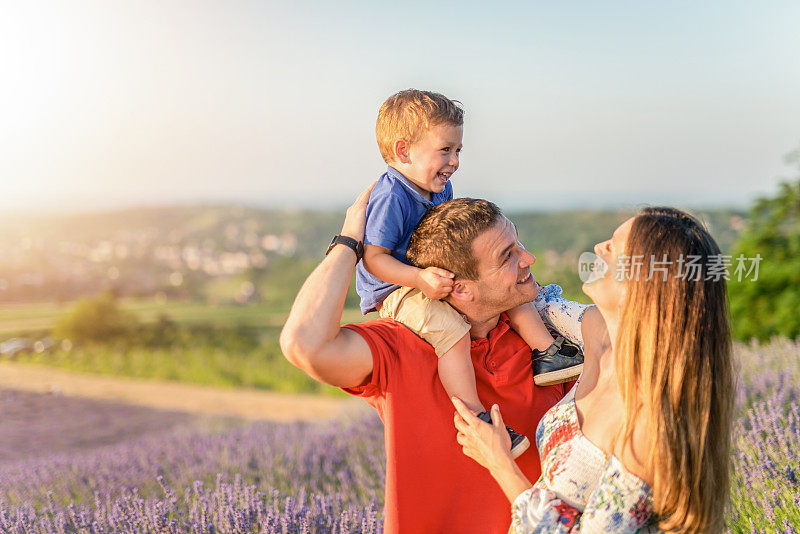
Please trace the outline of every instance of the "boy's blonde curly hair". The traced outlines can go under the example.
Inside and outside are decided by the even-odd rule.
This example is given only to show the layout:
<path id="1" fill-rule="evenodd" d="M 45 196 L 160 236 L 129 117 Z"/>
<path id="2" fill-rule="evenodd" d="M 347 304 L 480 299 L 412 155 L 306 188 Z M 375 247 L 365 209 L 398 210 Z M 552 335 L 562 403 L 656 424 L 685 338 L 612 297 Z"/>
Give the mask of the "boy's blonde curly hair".
<path id="1" fill-rule="evenodd" d="M 414 89 L 407 89 L 396 93 L 389 97 L 382 105 L 378 115 L 376 127 L 376 137 L 382 157 L 390 165 L 394 160 L 394 142 L 398 139 L 403 139 L 412 144 L 420 140 L 426 131 L 435 126 L 443 124 L 458 126 L 463 125 L 464 110 L 460 102 L 451 100 L 439 93 Z"/>

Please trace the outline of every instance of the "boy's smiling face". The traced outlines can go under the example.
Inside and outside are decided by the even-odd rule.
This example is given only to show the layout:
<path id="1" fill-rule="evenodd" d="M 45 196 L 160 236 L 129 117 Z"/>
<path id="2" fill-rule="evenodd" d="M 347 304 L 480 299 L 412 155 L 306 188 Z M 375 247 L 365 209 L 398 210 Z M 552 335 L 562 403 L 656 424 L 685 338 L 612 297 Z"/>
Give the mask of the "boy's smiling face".
<path id="1" fill-rule="evenodd" d="M 442 192 L 451 176 L 458 168 L 460 152 L 462 148 L 463 125 L 440 124 L 433 127 L 425 133 L 419 141 L 407 147 L 407 152 L 396 164 L 398 169 L 415 187 L 424 197 L 430 199 L 432 194 Z"/>

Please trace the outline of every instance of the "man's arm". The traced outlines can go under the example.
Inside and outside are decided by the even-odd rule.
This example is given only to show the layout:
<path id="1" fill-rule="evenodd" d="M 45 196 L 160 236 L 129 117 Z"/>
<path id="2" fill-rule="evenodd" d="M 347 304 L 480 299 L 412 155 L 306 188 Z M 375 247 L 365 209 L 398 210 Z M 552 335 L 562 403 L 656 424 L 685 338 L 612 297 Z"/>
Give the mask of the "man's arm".
<path id="1" fill-rule="evenodd" d="M 373 360 L 369 345 L 358 333 L 340 326 L 344 303 L 356 263 L 355 253 L 347 246 L 337 245 L 305 281 L 296 298 L 280 336 L 280 346 L 287 360 L 316 380 L 340 387 L 354 387 L 364 382 L 373 371 Z M 363 191 L 347 211 L 341 234 L 362 241 L 364 237 L 367 204 L 373 185 Z"/>

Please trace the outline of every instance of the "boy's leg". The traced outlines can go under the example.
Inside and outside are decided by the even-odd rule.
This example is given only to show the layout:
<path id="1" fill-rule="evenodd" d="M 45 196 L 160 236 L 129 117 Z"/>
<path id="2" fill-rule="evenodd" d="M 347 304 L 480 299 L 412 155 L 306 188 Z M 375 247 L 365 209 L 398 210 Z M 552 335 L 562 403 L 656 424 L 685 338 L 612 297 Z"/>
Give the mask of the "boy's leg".
<path id="1" fill-rule="evenodd" d="M 477 393 L 475 377 L 470 351 L 470 339 L 469 334 L 465 334 L 455 345 L 438 358 L 438 373 L 443 386 L 449 397 L 457 397 L 463 401 L 466 406 L 476 414 L 485 411 Z"/>
<path id="2" fill-rule="evenodd" d="M 439 377 L 446 392 L 451 396 L 458 396 L 480 418 L 491 423 L 490 413 L 484 410 L 477 394 L 474 371 L 471 358 L 469 332 L 471 327 L 460 314 L 446 303 L 427 299 L 418 289 L 400 288 L 388 296 L 384 301 L 380 310 L 381 317 L 394 319 L 402 323 L 427 342 L 432 345 L 439 360 L 438 365 Z M 506 426 L 511 440 L 511 454 L 515 459 L 531 445 L 529 439 Z"/>
<path id="3" fill-rule="evenodd" d="M 485 411 L 477 395 L 474 370 L 471 359 L 469 330 L 470 326 L 457 311 L 444 302 L 427 299 L 419 289 L 403 287 L 396 290 L 385 299 L 379 311 L 381 318 L 391 318 L 402 323 L 433 347 L 438 358 L 438 370 L 440 380 L 449 396 L 457 396 L 472 410 L 477 413 Z"/>
<path id="4" fill-rule="evenodd" d="M 490 412 L 486 411 L 478 397 L 470 350 L 470 338 L 467 333 L 450 348 L 439 357 L 438 364 L 439 377 L 445 390 L 450 397 L 459 397 L 469 409 L 473 411 L 478 418 L 492 424 Z M 510 427 L 505 426 L 511 440 L 511 457 L 516 458 L 528 449 L 530 445 L 530 441 Z"/>
<path id="5" fill-rule="evenodd" d="M 507 311 L 507 314 L 512 327 L 532 349 L 545 350 L 552 344 L 554 340 L 532 303 L 527 303 Z"/>
<path id="6" fill-rule="evenodd" d="M 555 333 L 555 337 L 548 331 L 535 307 L 532 303 L 526 303 L 508 312 L 511 325 L 532 348 L 532 366 L 535 385 L 544 386 L 568 382 L 577 378 L 583 370 L 583 353 L 578 345 Z M 547 337 L 543 338 L 539 329 L 543 329 Z"/>
<path id="7" fill-rule="evenodd" d="M 445 302 L 428 300 L 419 290 L 405 287 L 396 290 L 387 297 L 382 304 L 379 312 L 381 317 L 395 319 L 403 324 L 434 347 L 438 360 L 438 371 L 443 387 L 450 397 L 455 396 L 459 398 L 472 410 L 477 414 L 485 410 L 478 397 L 470 350 L 469 326 L 461 316 Z"/>

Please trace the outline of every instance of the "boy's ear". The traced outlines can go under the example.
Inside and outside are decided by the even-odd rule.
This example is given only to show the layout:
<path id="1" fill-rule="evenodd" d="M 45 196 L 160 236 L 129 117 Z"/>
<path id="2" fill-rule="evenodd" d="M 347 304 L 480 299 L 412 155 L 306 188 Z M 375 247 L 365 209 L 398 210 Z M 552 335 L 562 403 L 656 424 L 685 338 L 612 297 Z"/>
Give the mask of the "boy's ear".
<path id="1" fill-rule="evenodd" d="M 397 139 L 394 143 L 393 150 L 394 148 L 394 154 L 396 161 L 400 162 L 405 164 L 410 163 L 410 158 L 409 154 L 410 144 L 404 139 Z"/>

